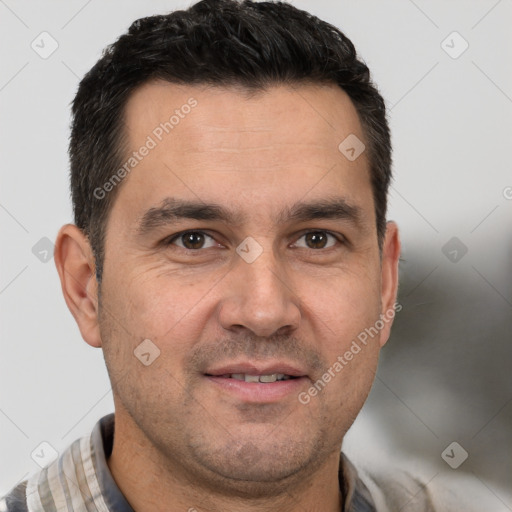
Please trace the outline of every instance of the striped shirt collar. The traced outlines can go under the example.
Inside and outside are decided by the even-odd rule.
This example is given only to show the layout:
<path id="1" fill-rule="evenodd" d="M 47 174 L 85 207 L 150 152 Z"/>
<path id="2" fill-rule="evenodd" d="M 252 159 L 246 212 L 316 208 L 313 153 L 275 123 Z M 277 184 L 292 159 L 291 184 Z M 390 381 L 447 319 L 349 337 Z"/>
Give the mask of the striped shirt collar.
<path id="1" fill-rule="evenodd" d="M 55 461 L 38 473 L 19 485 L 0 501 L 0 512 L 134 512 L 132 508 L 117 486 L 107 464 L 107 459 L 112 452 L 114 429 L 114 413 L 101 418 L 89 435 L 77 440 Z M 357 471 L 347 458 L 342 453 L 339 475 L 340 487 L 345 497 L 345 512 L 376 512 L 375 506 L 368 490 L 358 476 Z"/>

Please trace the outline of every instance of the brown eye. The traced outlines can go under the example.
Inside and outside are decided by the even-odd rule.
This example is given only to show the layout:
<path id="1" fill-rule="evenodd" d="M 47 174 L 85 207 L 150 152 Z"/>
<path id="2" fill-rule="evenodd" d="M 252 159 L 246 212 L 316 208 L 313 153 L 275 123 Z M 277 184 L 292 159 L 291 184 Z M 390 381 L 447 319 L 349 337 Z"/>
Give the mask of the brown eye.
<path id="1" fill-rule="evenodd" d="M 192 232 L 191 233 L 187 233 L 182 236 L 183 245 L 188 249 L 200 249 L 204 243 L 204 235 L 200 233 Z"/>
<path id="2" fill-rule="evenodd" d="M 327 242 L 327 237 L 326 233 L 320 232 L 313 232 L 305 235 L 306 243 L 310 248 L 318 249 L 326 247 Z"/>
<path id="3" fill-rule="evenodd" d="M 192 250 L 197 250 L 212 247 L 216 244 L 214 240 L 211 236 L 199 231 L 189 231 L 180 234 L 172 238 L 168 243 L 173 244 L 185 249 Z"/>
<path id="4" fill-rule="evenodd" d="M 336 245 L 337 237 L 330 233 L 325 231 L 313 231 L 306 233 L 300 237 L 300 241 L 304 240 L 304 242 L 300 242 L 298 241 L 295 245 L 302 248 L 313 249 L 327 249 Z"/>

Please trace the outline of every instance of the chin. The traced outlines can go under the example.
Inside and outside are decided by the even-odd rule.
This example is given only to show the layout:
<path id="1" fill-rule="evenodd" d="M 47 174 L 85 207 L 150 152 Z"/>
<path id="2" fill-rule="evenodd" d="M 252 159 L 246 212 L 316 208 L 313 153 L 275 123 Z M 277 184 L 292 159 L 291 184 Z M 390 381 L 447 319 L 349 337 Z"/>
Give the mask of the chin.
<path id="1" fill-rule="evenodd" d="M 303 481 L 306 472 L 311 474 L 325 461 L 325 449 L 321 449 L 323 444 L 320 440 L 274 439 L 270 436 L 261 443 L 254 441 L 237 441 L 233 439 L 223 447 L 212 447 L 211 443 L 206 442 L 194 445 L 188 445 L 196 466 L 200 466 L 206 481 L 216 481 L 215 489 L 219 492 L 236 493 L 242 497 L 251 497 L 278 495 L 291 485 L 296 478 Z"/>

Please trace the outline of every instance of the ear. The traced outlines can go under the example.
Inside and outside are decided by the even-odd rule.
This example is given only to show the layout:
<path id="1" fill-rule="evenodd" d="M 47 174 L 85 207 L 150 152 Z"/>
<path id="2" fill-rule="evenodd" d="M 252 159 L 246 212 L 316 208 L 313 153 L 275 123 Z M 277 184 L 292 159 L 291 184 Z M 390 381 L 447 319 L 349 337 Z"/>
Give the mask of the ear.
<path id="1" fill-rule="evenodd" d="M 76 225 L 66 224 L 60 230 L 56 239 L 54 258 L 61 283 L 62 291 L 67 305 L 77 323 L 83 339 L 90 345 L 94 347 L 101 347 L 101 341 L 98 322 L 98 289 L 95 272 L 95 262 L 93 252 L 88 239 Z"/>
<path id="2" fill-rule="evenodd" d="M 387 341 L 389 336 L 395 313 L 401 310 L 401 305 L 397 305 L 396 302 L 398 287 L 398 265 L 400 254 L 400 244 L 398 228 L 395 222 L 389 221 L 386 226 L 386 231 L 382 249 L 381 274 L 381 301 L 382 307 L 381 316 L 384 326 L 380 334 L 380 342 L 381 348 Z"/>

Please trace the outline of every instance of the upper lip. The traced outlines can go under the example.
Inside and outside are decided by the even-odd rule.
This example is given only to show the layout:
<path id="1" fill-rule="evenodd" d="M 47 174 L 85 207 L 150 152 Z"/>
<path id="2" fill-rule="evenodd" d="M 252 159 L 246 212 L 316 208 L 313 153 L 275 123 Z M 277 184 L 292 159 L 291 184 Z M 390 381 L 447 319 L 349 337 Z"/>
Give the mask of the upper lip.
<path id="1" fill-rule="evenodd" d="M 281 374 L 299 377 L 306 376 L 306 372 L 296 365 L 284 362 L 270 362 L 257 364 L 253 362 L 241 362 L 237 363 L 229 363 L 211 368 L 205 371 L 205 374 L 213 376 L 217 376 L 229 374 L 239 374 L 260 375 Z"/>

